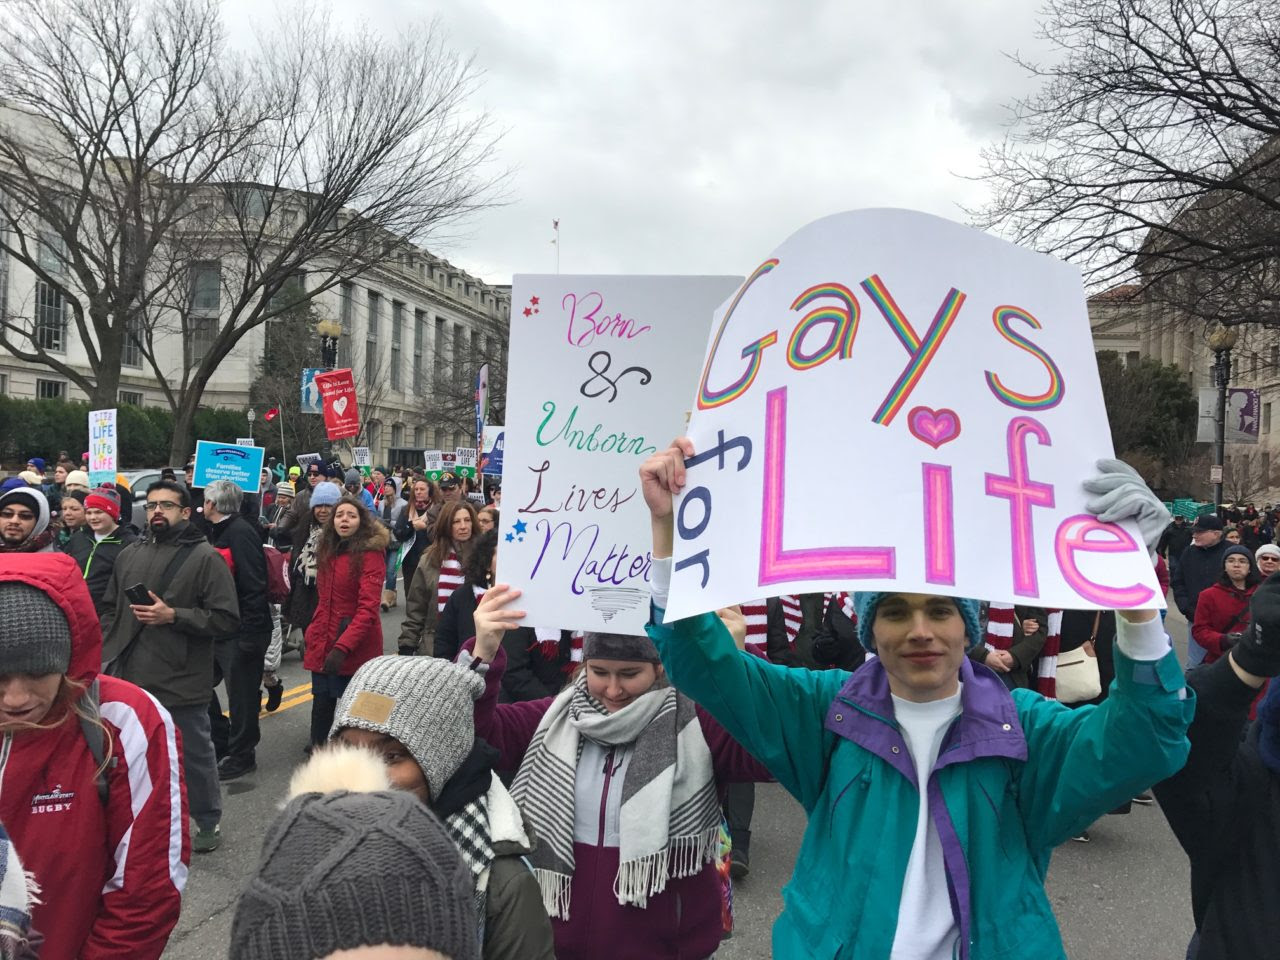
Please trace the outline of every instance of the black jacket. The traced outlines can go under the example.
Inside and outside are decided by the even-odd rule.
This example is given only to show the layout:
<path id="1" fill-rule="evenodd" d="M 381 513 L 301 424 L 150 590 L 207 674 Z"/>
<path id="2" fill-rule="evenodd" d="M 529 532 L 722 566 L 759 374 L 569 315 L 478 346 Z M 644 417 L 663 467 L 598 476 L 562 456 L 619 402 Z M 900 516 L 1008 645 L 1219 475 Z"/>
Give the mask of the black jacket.
<path id="1" fill-rule="evenodd" d="M 1224 539 L 1213 547 L 1202 548 L 1193 544 L 1185 548 L 1178 562 L 1171 568 L 1171 585 L 1177 607 L 1188 621 L 1193 620 L 1196 603 L 1201 592 L 1220 578 L 1223 571 L 1223 554 L 1233 545 Z"/>
<path id="2" fill-rule="evenodd" d="M 1177 775 L 1153 787 L 1161 808 L 1190 861 L 1193 915 L 1201 940 L 1197 960 L 1233 960 L 1274 957 L 1280 952 L 1280 913 L 1275 906 L 1275 893 L 1280 887 L 1280 775 L 1266 768 L 1258 754 L 1256 724 L 1241 741 L 1251 704 L 1258 692 L 1238 679 L 1226 657 L 1188 673 L 1187 681 L 1197 694 L 1195 717 L 1189 731 L 1191 750 L 1187 764 Z"/>
<path id="3" fill-rule="evenodd" d="M 779 597 L 766 600 L 767 614 L 766 653 L 771 662 L 787 666 L 820 669 L 838 668 L 853 671 L 865 661 L 865 652 L 857 638 L 856 625 L 835 602 L 828 602 L 826 593 L 811 593 L 798 596 L 802 619 L 793 650 L 787 639 L 785 616 Z"/>
<path id="4" fill-rule="evenodd" d="M 507 666 L 502 679 L 500 701 L 504 703 L 543 699 L 560 693 L 568 679 L 565 667 L 571 663 L 571 635 L 569 631 L 561 631 L 557 658 L 551 660 L 544 656 L 535 632 L 532 628 L 523 627 L 506 632 L 501 643 L 507 654 Z M 454 660 L 459 648 L 475 635 L 474 616 L 477 601 L 471 584 L 465 584 L 452 593 L 437 621 L 434 650 L 434 656 Z"/>
<path id="5" fill-rule="evenodd" d="M 271 633 L 272 621 L 267 596 L 267 567 L 259 527 L 241 514 L 210 524 L 208 537 L 214 547 L 229 549 L 234 567 L 234 577 L 240 612 L 239 634 L 244 635 Z"/>
<path id="6" fill-rule="evenodd" d="M 1162 534 L 1157 545 L 1157 552 L 1168 560 L 1171 568 L 1179 562 L 1183 552 L 1191 545 L 1192 537 L 1192 530 L 1191 525 L 1184 522 L 1181 526 L 1171 522 Z"/>
<path id="7" fill-rule="evenodd" d="M 74 558 L 80 568 L 99 618 L 101 618 L 105 610 L 104 596 L 111 579 L 115 561 L 124 547 L 138 539 L 131 527 L 119 525 L 109 536 L 99 541 L 88 527 L 76 532 L 68 541 L 63 551 Z"/>

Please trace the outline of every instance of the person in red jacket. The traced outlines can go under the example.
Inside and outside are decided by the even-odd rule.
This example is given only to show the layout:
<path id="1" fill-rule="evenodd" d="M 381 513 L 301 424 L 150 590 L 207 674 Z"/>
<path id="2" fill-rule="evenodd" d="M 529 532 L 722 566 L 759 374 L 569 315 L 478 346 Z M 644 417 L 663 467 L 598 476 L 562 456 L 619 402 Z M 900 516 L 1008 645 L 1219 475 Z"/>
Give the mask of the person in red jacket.
<path id="1" fill-rule="evenodd" d="M 305 633 L 304 668 L 312 672 L 311 747 L 326 743 L 337 703 L 355 671 L 366 662 L 383 654 L 383 640 L 380 616 L 380 602 L 390 536 L 383 524 L 354 497 L 344 494 L 336 504 L 332 517 L 320 535 L 316 550 L 318 599 L 315 613 Z"/>
<path id="2" fill-rule="evenodd" d="M 1248 628 L 1250 621 L 1249 601 L 1261 579 L 1254 565 L 1252 556 L 1247 548 L 1240 546 L 1228 547 L 1223 557 L 1223 570 L 1219 579 L 1200 593 L 1192 636 L 1206 650 L 1205 663 L 1211 663 L 1225 655 L 1238 637 Z"/>
<path id="3" fill-rule="evenodd" d="M 65 554 L 0 557 L 0 729 L 3 733 L 0 816 L 23 863 L 41 887 L 40 902 L 33 910 L 32 928 L 44 937 L 41 960 L 157 960 L 178 920 L 190 857 L 188 817 L 178 733 L 168 712 L 149 694 L 125 680 L 100 675 L 102 638 L 94 605 L 75 561 Z M 96 683 L 98 706 L 92 703 Z"/>

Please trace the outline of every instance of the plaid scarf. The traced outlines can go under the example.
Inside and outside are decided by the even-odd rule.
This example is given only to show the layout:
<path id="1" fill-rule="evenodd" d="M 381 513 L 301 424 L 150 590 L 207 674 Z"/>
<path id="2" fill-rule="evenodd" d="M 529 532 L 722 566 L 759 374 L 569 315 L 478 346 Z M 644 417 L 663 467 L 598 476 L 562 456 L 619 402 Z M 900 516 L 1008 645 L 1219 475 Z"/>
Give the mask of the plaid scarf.
<path id="1" fill-rule="evenodd" d="M 41 902 L 39 898 L 39 887 L 33 877 L 25 873 L 14 848 L 4 828 L 0 825 L 0 959 L 9 960 L 36 956 L 28 941 L 32 907 Z"/>
<path id="2" fill-rule="evenodd" d="M 487 803 L 487 794 L 483 793 L 458 811 L 444 818 L 444 825 L 473 877 L 475 907 L 480 927 L 479 938 L 483 942 L 487 896 L 487 872 L 495 855 L 491 840 Z"/>
<path id="3" fill-rule="evenodd" d="M 612 887 L 619 904 L 646 908 L 649 897 L 665 891 L 668 876 L 678 878 L 694 875 L 717 856 L 721 816 L 711 755 L 697 718 L 694 703 L 668 686 L 656 687 L 612 715 L 587 692 L 585 673 L 554 700 L 535 732 L 510 792 L 541 841 L 530 857 L 548 915 L 568 921 L 574 864 L 575 786 L 583 737 L 607 746 L 634 744 L 634 753 L 623 784 L 619 826 L 619 868 Z M 671 789 L 657 793 L 647 787 L 665 779 Z"/>

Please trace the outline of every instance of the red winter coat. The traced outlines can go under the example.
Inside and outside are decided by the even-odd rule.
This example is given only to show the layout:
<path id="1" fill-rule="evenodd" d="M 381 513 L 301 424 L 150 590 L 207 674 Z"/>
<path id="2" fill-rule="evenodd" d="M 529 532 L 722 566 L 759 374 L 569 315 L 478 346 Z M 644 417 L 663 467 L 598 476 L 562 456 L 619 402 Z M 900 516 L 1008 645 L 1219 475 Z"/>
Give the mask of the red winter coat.
<path id="1" fill-rule="evenodd" d="M 380 528 L 381 538 L 375 537 L 376 548 L 360 552 L 360 570 L 357 577 L 353 562 L 356 555 L 344 552 L 319 565 L 316 578 L 318 603 L 315 613 L 305 632 L 304 668 L 315 673 L 323 672 L 325 658 L 336 645 L 348 654 L 338 674 L 350 677 L 362 664 L 383 654 L 383 637 L 380 616 L 380 605 L 385 574 L 387 534 Z"/>
<path id="2" fill-rule="evenodd" d="M 40 960 L 156 960 L 178 920 L 190 856 L 187 801 L 181 771 L 180 738 L 169 714 L 151 695 L 124 680 L 98 675 L 101 665 L 101 634 L 93 603 L 76 564 L 69 555 L 26 555 L 0 558 L 0 580 L 25 583 L 41 589 L 63 609 L 72 630 L 72 653 L 68 676 L 84 684 L 100 680 L 100 712 L 112 758 L 107 806 L 102 804 L 95 782 L 96 764 L 77 716 L 61 707 L 62 723 L 51 713 L 44 722 L 57 724 L 48 729 L 5 733 L 0 754 L 0 819 L 12 838 L 22 864 L 38 879 L 43 903 L 33 910 L 32 927 L 45 937 Z"/>
<path id="3" fill-rule="evenodd" d="M 1253 585 L 1242 591 L 1217 581 L 1201 592 L 1197 603 L 1192 636 L 1206 650 L 1205 663 L 1212 663 L 1226 654 L 1230 647 L 1223 642 L 1224 634 L 1243 632 L 1250 623 L 1249 599 L 1257 588 Z"/>

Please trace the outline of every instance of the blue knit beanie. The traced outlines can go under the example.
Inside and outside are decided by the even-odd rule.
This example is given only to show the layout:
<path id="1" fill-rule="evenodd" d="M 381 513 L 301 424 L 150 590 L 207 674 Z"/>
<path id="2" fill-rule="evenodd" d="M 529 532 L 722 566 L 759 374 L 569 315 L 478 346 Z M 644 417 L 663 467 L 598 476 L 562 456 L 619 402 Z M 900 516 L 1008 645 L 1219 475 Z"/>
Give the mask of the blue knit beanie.
<path id="1" fill-rule="evenodd" d="M 341 498 L 343 491 L 330 482 L 321 482 L 312 490 L 310 504 L 312 508 L 325 505 L 332 506 L 336 505 Z"/>
<path id="2" fill-rule="evenodd" d="M 883 599 L 891 594 L 887 592 L 857 592 L 853 595 L 859 640 L 865 649 L 871 652 L 875 650 L 872 630 L 877 608 Z M 979 601 L 967 598 L 951 597 L 965 622 L 966 635 L 968 640 L 967 650 L 972 650 L 982 642 L 983 636 L 980 626 Z"/>

